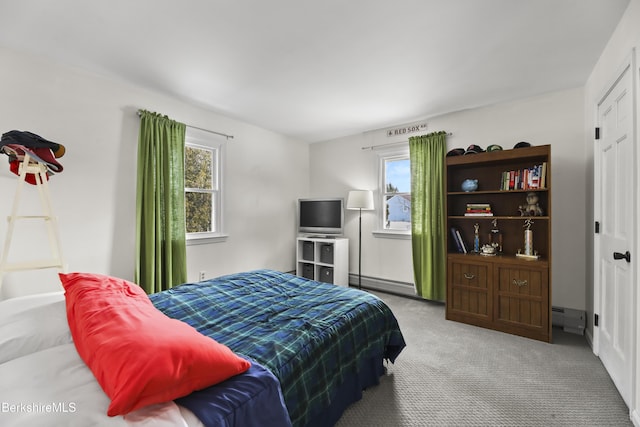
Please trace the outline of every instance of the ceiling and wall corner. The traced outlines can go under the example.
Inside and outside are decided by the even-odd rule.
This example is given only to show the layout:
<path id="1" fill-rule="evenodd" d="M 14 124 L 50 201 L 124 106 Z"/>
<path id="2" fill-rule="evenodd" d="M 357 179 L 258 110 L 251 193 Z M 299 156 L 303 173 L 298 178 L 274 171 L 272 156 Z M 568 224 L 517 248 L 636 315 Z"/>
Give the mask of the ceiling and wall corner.
<path id="1" fill-rule="evenodd" d="M 53 60 L 108 76 L 175 97 L 210 110 L 303 141 L 318 142 L 458 111 L 583 86 L 612 32 L 630 0 L 429 0 L 300 2 L 296 0 L 209 2 L 187 0 L 179 3 L 165 0 L 114 0 L 106 2 L 23 0 L 0 5 L 0 46 L 45 56 Z"/>

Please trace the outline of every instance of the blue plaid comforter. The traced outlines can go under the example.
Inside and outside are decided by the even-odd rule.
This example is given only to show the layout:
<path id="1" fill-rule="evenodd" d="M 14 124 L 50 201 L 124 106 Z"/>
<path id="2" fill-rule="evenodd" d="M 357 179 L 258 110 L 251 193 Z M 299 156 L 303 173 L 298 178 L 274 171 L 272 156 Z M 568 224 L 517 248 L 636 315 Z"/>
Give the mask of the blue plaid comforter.
<path id="1" fill-rule="evenodd" d="M 406 345 L 395 318 L 387 306 L 375 296 L 358 290 L 312 281 L 289 274 L 268 270 L 259 270 L 234 274 L 202 282 L 186 284 L 149 296 L 154 305 L 168 316 L 184 321 L 202 333 L 229 347 L 235 352 L 254 360 L 267 367 L 279 380 L 293 426 L 303 426 L 309 423 L 311 414 L 317 414 L 330 404 L 333 391 L 342 383 L 344 378 L 358 370 L 359 361 L 368 358 L 383 358 L 393 362 Z"/>

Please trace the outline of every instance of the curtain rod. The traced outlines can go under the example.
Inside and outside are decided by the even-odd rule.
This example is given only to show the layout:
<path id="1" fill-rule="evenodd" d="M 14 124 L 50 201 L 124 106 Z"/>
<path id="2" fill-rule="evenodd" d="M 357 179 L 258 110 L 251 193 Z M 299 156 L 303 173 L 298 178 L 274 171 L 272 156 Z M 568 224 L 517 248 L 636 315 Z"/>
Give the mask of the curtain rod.
<path id="1" fill-rule="evenodd" d="M 374 150 L 380 148 L 398 145 L 403 145 L 408 144 L 408 141 L 401 141 L 403 142 L 399 142 L 383 144 L 373 146 L 369 146 L 361 147 L 362 150 Z M 454 135 L 450 132 L 446 132 L 446 136 L 450 136 Z"/>
<path id="2" fill-rule="evenodd" d="M 227 140 L 230 139 L 234 139 L 234 136 L 219 132 L 199 127 L 194 126 L 187 124 L 184 125 L 190 128 L 195 129 L 214 134 L 225 137 Z M 138 110 L 137 113 L 138 117 L 142 116 L 141 115 L 141 110 Z"/>

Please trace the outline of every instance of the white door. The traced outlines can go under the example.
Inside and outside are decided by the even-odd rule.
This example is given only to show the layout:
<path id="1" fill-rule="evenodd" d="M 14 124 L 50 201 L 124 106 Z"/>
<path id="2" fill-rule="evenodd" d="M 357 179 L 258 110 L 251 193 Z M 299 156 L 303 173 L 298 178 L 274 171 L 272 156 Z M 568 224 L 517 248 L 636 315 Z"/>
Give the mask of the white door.
<path id="1" fill-rule="evenodd" d="M 632 253 L 634 226 L 634 160 L 632 82 L 631 67 L 627 67 L 598 106 L 600 138 L 596 143 L 595 217 L 601 226 L 595 240 L 595 312 L 598 316 L 598 326 L 593 329 L 596 336 L 594 348 L 628 406 L 631 402 L 632 354 L 634 309 L 633 304 L 634 293 L 633 268 L 637 254 Z"/>

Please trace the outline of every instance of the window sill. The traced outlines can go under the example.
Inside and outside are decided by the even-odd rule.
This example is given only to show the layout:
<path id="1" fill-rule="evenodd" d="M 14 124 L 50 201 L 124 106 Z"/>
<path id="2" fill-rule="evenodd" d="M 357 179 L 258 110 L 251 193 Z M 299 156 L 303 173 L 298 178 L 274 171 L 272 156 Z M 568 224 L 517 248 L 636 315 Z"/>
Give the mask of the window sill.
<path id="1" fill-rule="evenodd" d="M 376 230 L 371 233 L 375 236 L 373 237 L 381 238 L 400 239 L 407 240 L 411 240 L 411 231 L 391 230 Z"/>
<path id="2" fill-rule="evenodd" d="M 219 234 L 221 235 L 209 236 L 195 237 L 187 238 L 186 243 L 187 246 L 198 245 L 217 243 L 224 242 L 228 239 L 229 236 L 225 234 Z"/>

